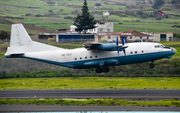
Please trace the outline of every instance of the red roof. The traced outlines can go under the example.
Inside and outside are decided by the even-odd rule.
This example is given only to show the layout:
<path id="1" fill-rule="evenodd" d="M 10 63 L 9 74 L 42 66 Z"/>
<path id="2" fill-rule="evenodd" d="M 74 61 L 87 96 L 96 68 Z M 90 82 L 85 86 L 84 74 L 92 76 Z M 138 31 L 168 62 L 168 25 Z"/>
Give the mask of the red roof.
<path id="1" fill-rule="evenodd" d="M 165 13 L 158 13 L 159 16 L 165 16 Z"/>
<path id="2" fill-rule="evenodd" d="M 134 36 L 145 37 L 154 37 L 152 35 L 148 35 L 137 31 L 135 30 L 130 30 L 123 33 L 130 33 Z"/>
<path id="3" fill-rule="evenodd" d="M 21 22 L 16 22 L 18 23 L 12 23 L 15 24 L 21 24 Z"/>

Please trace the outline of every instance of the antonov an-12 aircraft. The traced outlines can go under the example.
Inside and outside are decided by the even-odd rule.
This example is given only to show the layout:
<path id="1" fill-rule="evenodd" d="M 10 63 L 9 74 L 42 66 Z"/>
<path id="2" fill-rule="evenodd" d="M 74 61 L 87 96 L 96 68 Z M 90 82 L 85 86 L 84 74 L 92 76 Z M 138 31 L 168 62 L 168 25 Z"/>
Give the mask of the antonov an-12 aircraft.
<path id="1" fill-rule="evenodd" d="M 12 24 L 11 30 L 10 47 L 8 47 L 6 54 L 5 52 L 5 57 L 8 58 L 25 58 L 39 61 L 53 64 L 70 68 L 78 69 L 95 68 L 97 73 L 106 72 L 110 71 L 109 70 L 108 66 L 113 66 L 130 64 L 146 62 L 151 61 L 150 68 L 154 68 L 154 61 L 159 59 L 166 58 L 170 58 L 175 54 L 177 50 L 171 47 L 168 47 L 158 43 L 147 43 L 143 42 L 129 43 L 126 42 L 126 36 L 121 36 L 122 44 L 118 44 L 118 37 L 116 43 L 109 43 L 105 44 L 99 43 L 91 43 L 85 44 L 83 48 L 69 49 L 65 49 L 41 43 L 34 41 L 33 42 L 23 26 L 22 23 L 19 22 L 17 23 Z"/>

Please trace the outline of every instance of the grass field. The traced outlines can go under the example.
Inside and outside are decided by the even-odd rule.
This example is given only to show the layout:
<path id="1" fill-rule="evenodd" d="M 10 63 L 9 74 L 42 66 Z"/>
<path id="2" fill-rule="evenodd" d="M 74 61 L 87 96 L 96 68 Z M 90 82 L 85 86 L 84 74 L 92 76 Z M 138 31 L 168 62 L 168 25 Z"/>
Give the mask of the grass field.
<path id="1" fill-rule="evenodd" d="M 1 1 L 0 8 L 0 16 L 5 17 L 3 16 L 22 17 L 25 19 L 6 19 L 13 22 L 12 23 L 19 22 L 19 21 L 30 25 L 34 24 L 36 26 L 44 28 L 55 31 L 60 28 L 68 28 L 73 24 L 73 20 L 65 19 L 63 18 L 66 16 L 76 17 L 77 14 L 72 14 L 71 12 L 78 9 L 80 12 L 82 8 L 76 8 L 76 6 L 82 6 L 83 4 L 84 3 L 78 0 L 68 1 L 69 4 L 71 2 L 74 7 L 52 5 L 37 1 L 38 0 L 19 0 L 17 1 L 11 0 L 7 1 Z M 173 10 L 168 10 L 170 11 L 162 10 L 169 15 L 169 18 L 164 18 L 161 20 L 157 20 L 154 18 L 140 18 L 136 16 L 125 15 L 127 17 L 123 17 L 111 14 L 104 21 L 102 15 L 97 14 L 95 15 L 99 15 L 94 19 L 104 22 L 111 22 L 116 19 L 116 22 L 114 22 L 114 30 L 115 32 L 120 31 L 125 31 L 134 29 L 142 32 L 143 31 L 148 30 L 148 32 L 167 32 L 180 33 L 180 28 L 174 28 L 171 26 L 175 25 L 179 25 L 180 21 L 179 12 L 178 8 Z M 95 6 L 95 2 L 88 2 L 88 4 L 90 12 L 97 11 L 103 12 L 106 11 L 120 11 L 124 12 L 127 10 L 125 5 L 117 5 L 107 4 L 101 3 L 102 7 L 102 9 L 94 9 L 93 7 Z M 1 22 L 1 19 L 0 22 L 0 30 L 10 31 L 10 27 L 11 23 L 7 24 L 8 23 Z M 46 15 L 50 14 L 48 10 L 53 10 L 53 15 L 49 17 L 35 17 L 36 14 Z M 64 0 L 58 1 L 60 0 L 55 0 L 52 2 L 64 3 L 68 3 Z M 37 32 L 28 30 L 30 31 L 27 32 L 34 34 L 38 33 Z M 145 13 L 149 13 L 153 11 L 151 11 L 142 11 Z M 31 14 L 34 16 L 24 16 L 27 14 Z M 140 22 L 133 22 L 136 20 L 140 20 Z M 129 1 L 127 2 L 133 3 L 133 1 Z M 63 9 L 63 12 L 58 10 Z M 120 26 L 119 23 L 124 23 Z M 139 8 L 136 8 L 136 10 L 139 10 Z M 137 11 L 134 11 L 136 15 Z M 144 9 L 146 9 L 145 6 Z M 127 1 L 122 1 L 125 2 Z"/>
<path id="2" fill-rule="evenodd" d="M 123 105 L 132 106 L 140 106 L 144 107 L 147 106 L 149 107 L 154 106 L 175 107 L 180 107 L 180 101 L 174 100 L 173 99 L 169 100 L 151 101 L 130 101 L 118 99 L 22 99 L 24 100 L 17 99 L 19 100 L 11 99 L 13 100 L 5 99 L 0 99 L 0 105 L 5 104 L 11 105 L 13 104 L 30 105 L 59 105 L 63 106 L 72 105 L 82 106 L 91 105 L 96 106 L 94 105 L 103 106 L 119 106 Z"/>
<path id="3" fill-rule="evenodd" d="M 118 77 L 53 77 L 51 78 L 16 78 L 0 79 L 0 88 L 1 90 L 6 89 L 6 90 L 9 89 L 180 89 L 180 78 L 178 77 L 172 77 L 168 78 L 164 77 L 138 77 L 134 78 Z"/>

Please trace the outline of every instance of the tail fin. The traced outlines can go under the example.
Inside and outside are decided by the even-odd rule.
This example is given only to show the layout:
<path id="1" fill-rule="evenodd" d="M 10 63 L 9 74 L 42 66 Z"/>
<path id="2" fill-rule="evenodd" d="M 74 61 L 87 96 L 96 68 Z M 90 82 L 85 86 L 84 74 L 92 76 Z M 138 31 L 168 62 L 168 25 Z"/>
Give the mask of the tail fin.
<path id="1" fill-rule="evenodd" d="M 23 26 L 22 23 L 19 22 L 17 23 L 12 24 L 11 31 L 10 46 L 19 46 L 28 45 L 28 43 L 32 41 L 30 37 Z"/>
<path id="2" fill-rule="evenodd" d="M 22 23 L 19 22 L 17 23 L 12 24 L 11 30 L 10 47 L 9 46 L 5 55 L 6 56 L 14 54 L 16 55 L 21 54 L 25 54 L 27 52 L 34 52 L 45 51 L 62 50 L 62 48 L 55 47 L 50 45 L 45 44 L 34 41 L 32 41 L 32 39 L 30 37 L 22 24 Z"/>

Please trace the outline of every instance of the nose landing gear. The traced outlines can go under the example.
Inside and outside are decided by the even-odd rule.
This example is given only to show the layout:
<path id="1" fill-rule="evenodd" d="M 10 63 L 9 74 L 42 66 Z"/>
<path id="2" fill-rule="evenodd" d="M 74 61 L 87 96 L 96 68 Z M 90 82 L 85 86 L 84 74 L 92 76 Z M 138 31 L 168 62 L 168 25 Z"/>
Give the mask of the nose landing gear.
<path id="1" fill-rule="evenodd" d="M 152 69 L 154 68 L 154 62 L 153 60 L 149 67 Z"/>
<path id="2" fill-rule="evenodd" d="M 96 68 L 96 73 L 109 72 L 109 68 L 107 67 L 100 67 Z"/>

